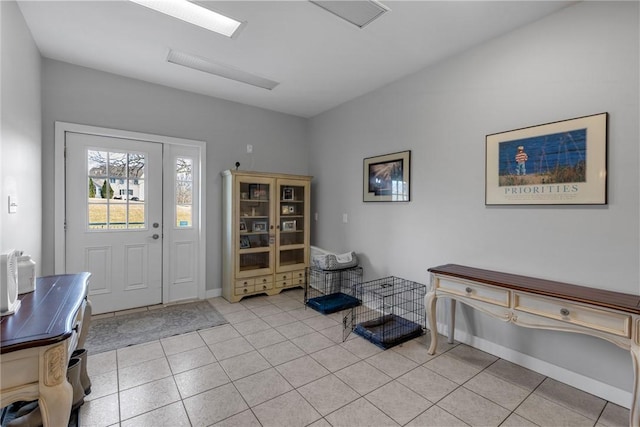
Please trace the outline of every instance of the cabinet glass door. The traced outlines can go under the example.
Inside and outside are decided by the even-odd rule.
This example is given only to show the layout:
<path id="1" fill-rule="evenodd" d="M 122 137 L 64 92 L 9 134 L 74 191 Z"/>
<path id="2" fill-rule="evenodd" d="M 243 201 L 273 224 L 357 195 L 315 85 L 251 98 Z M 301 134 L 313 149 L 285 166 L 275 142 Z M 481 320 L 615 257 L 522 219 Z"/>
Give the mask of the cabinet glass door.
<path id="1" fill-rule="evenodd" d="M 277 231 L 278 249 L 276 256 L 277 271 L 287 271 L 303 268 L 307 258 L 307 242 L 309 234 L 307 228 L 307 210 L 306 201 L 308 197 L 309 186 L 307 182 L 303 182 L 292 180 L 278 180 L 278 205 L 277 212 L 278 222 L 276 226 Z"/>
<path id="2" fill-rule="evenodd" d="M 274 242 L 272 213 L 273 185 L 271 179 L 254 178 L 250 180 L 245 180 L 238 178 L 235 191 L 238 193 L 236 214 L 238 215 L 238 249 L 237 276 L 242 277 L 243 273 L 247 276 L 258 274 L 268 274 L 273 272 L 273 259 L 272 246 Z"/>

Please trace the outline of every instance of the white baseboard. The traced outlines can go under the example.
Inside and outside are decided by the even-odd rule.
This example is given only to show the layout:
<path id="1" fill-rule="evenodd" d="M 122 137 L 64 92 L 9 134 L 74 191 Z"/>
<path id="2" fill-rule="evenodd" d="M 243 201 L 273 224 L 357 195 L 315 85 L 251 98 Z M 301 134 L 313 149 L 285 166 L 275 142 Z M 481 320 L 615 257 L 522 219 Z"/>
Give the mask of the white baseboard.
<path id="1" fill-rule="evenodd" d="M 569 370 L 502 346 L 478 337 L 471 335 L 465 331 L 455 329 L 455 340 L 473 347 L 556 380 L 626 408 L 630 409 L 632 398 L 632 393 L 612 386 Z M 441 335 L 448 336 L 448 327 L 444 324 L 438 323 L 438 330 Z"/>
<path id="2" fill-rule="evenodd" d="M 222 294 L 222 290 L 221 288 L 217 288 L 219 289 L 206 290 L 205 295 L 205 299 L 220 297 Z"/>

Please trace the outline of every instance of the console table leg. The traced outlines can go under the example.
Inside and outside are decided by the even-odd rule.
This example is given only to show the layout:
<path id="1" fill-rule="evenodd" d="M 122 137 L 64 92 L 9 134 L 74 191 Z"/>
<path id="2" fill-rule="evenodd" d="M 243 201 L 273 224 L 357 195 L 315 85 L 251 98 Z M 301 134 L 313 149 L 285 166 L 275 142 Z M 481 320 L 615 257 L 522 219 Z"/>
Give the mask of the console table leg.
<path id="1" fill-rule="evenodd" d="M 73 392 L 72 387 L 66 380 L 57 386 L 51 387 L 41 387 L 40 391 L 39 406 L 41 411 L 43 426 L 46 427 L 67 426 L 69 423 L 70 413 L 72 405 L 72 398 Z"/>
<path id="2" fill-rule="evenodd" d="M 43 427 L 50 427 L 67 426 L 69 422 L 69 418 L 72 405 L 73 395 L 73 389 L 66 377 L 68 359 L 67 354 L 67 347 L 68 343 L 66 340 L 61 343 L 50 347 L 41 353 L 40 358 L 39 403 L 42 419 Z"/>
<path id="3" fill-rule="evenodd" d="M 630 426 L 640 426 L 640 402 L 637 400 L 640 399 L 640 386 L 639 382 L 640 370 L 640 346 L 632 342 L 630 349 L 634 373 L 634 381 L 630 411 Z"/>
<path id="4" fill-rule="evenodd" d="M 436 301 L 437 301 L 435 292 L 428 292 L 425 296 L 425 307 L 427 314 L 429 323 L 429 327 L 431 332 L 431 339 L 430 346 L 428 350 L 428 354 L 433 355 L 436 351 L 438 335 L 436 319 Z"/>
<path id="5" fill-rule="evenodd" d="M 450 304 L 449 323 L 448 330 L 449 328 L 448 341 L 449 344 L 453 344 L 454 342 L 455 320 L 456 306 L 456 300 L 454 299 L 450 299 Z"/>

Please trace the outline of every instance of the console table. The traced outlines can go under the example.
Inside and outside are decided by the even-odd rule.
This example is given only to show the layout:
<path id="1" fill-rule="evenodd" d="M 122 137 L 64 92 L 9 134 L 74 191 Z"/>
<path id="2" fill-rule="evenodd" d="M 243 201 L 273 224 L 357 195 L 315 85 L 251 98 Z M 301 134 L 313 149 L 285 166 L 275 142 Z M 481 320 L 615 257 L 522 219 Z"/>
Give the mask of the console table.
<path id="1" fill-rule="evenodd" d="M 26 401 L 38 399 L 44 426 L 60 427 L 68 425 L 73 396 L 72 387 L 67 380 L 66 375 L 69 358 L 74 349 L 84 345 L 90 321 L 90 305 L 87 299 L 89 273 L 38 277 L 35 291 L 21 296 L 21 306 L 14 314 L 2 317 L 0 321 L 0 386 L 0 408 L 17 401 Z"/>
<path id="2" fill-rule="evenodd" d="M 640 426 L 639 378 L 640 372 L 640 296 L 592 288 L 535 278 L 452 264 L 429 268 L 431 275 L 431 286 L 424 298 L 431 334 L 430 354 L 434 354 L 437 346 L 436 303 L 438 297 L 448 298 L 451 302 L 449 325 L 449 342 L 453 343 L 455 324 L 455 302 L 459 301 L 491 316 L 524 327 L 579 333 L 599 337 L 631 352 L 634 375 L 634 381 L 630 414 L 630 426 Z"/>

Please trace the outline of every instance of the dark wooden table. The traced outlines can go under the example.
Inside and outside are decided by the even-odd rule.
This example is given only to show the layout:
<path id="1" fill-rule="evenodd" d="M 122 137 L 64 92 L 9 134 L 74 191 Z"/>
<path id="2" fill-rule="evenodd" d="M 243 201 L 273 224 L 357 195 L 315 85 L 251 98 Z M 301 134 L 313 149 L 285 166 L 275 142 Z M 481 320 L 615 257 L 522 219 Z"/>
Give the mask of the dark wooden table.
<path id="1" fill-rule="evenodd" d="M 21 304 L 19 308 L 14 314 L 2 317 L 0 321 L 0 375 L 0 408 L 21 400 L 39 400 L 44 426 L 64 426 L 68 425 L 72 399 L 72 388 L 66 378 L 67 364 L 71 353 L 76 347 L 81 335 L 86 335 L 89 321 L 86 314 L 89 273 L 79 273 L 41 277 L 37 279 L 35 291 L 20 296 Z"/>

